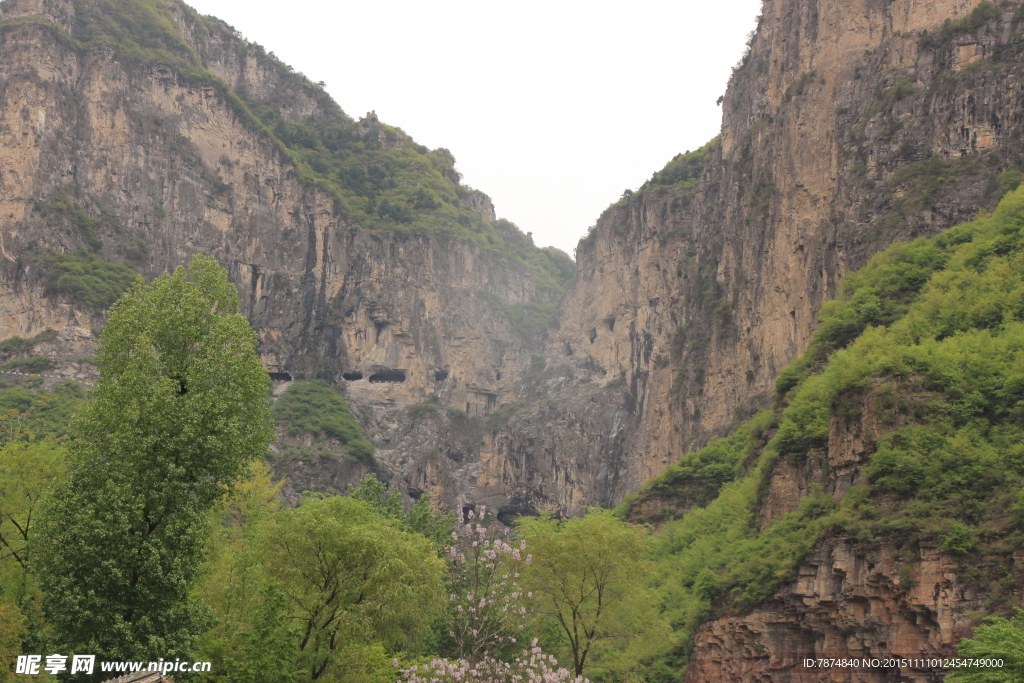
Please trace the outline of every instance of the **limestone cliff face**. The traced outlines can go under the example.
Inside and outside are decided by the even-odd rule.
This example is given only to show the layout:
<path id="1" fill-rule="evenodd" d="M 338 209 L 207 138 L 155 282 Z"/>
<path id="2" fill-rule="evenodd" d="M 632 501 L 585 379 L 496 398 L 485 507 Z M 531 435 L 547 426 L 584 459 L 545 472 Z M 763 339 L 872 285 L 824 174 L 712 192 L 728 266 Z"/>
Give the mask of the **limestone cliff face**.
<path id="1" fill-rule="evenodd" d="M 286 69 L 226 30 L 201 30 L 196 16 L 180 10 L 172 17 L 221 84 L 183 75 L 173 68 L 121 60 L 113 47 L 76 45 L 68 33 L 75 27 L 75 4 L 59 0 L 8 0 L 0 4 L 0 246 L 0 337 L 31 336 L 46 328 L 67 331 L 86 352 L 102 322 L 102 315 L 47 289 L 33 255 L 49 250 L 68 254 L 90 245 L 103 260 L 125 262 L 149 279 L 188 260 L 193 253 L 215 254 L 237 285 L 245 311 L 259 335 L 261 357 L 275 380 L 321 377 L 337 384 L 359 409 L 391 411 L 394 420 L 409 422 L 403 408 L 434 396 L 469 418 L 482 416 L 516 397 L 514 380 L 529 367 L 531 344 L 500 309 L 539 298 L 531 273 L 515 261 L 474 242 L 441 234 L 406 234 L 366 230 L 347 216 L 330 194 L 301 179 L 293 159 L 231 104 L 230 91 L 244 91 L 251 101 L 277 94 L 286 121 L 304 122 L 325 115 L 319 102 L 302 88 L 290 87 Z M 435 430 L 389 460 L 389 427 L 371 437 L 382 447 L 382 470 L 394 478 L 423 469 L 416 461 L 431 449 L 453 450 Z M 342 462 L 300 478 L 295 487 L 319 481 L 324 489 L 342 491 L 365 471 Z M 356 134 L 378 146 L 411 144 L 371 114 L 356 125 Z M 492 223 L 495 211 L 485 194 L 457 187 L 464 204 Z M 431 478 L 441 501 L 454 504 L 466 492 Z"/>
<path id="2" fill-rule="evenodd" d="M 562 307 L 561 327 L 548 349 L 549 362 L 572 365 L 581 386 L 615 385 L 604 397 L 624 413 L 610 408 L 582 430 L 594 434 L 605 433 L 616 419 L 625 426 L 622 436 L 585 462 L 611 461 L 617 448 L 625 453 L 613 483 L 605 483 L 582 498 L 615 502 L 691 450 L 765 404 L 778 372 L 806 347 L 821 304 L 836 295 L 841 278 L 891 242 L 935 233 L 995 204 L 1021 159 L 1021 41 L 1016 3 L 973 20 L 976 1 L 766 0 L 758 29 L 724 96 L 722 134 L 695 189 L 686 191 L 653 182 L 608 209 L 577 249 L 578 276 Z M 512 436 L 512 426 L 497 439 L 500 463 L 522 461 L 530 451 Z M 581 481 L 576 451 L 552 463 L 564 480 Z M 555 430 L 562 413 L 556 418 L 531 422 L 530 430 L 539 434 Z M 502 474 L 511 487 L 522 478 L 510 469 Z M 567 494 L 558 506 L 567 512 L 577 512 Z"/>
<path id="3" fill-rule="evenodd" d="M 528 267 L 479 241 L 440 232 L 369 230 L 329 192 L 309 179 L 294 155 L 238 106 L 238 92 L 296 126 L 328 116 L 321 97 L 295 84 L 285 67 L 222 27 L 214 29 L 180 7 L 169 16 L 206 71 L 202 74 L 123 56 L 114 46 L 74 39 L 87 0 L 5 0 L 0 7 L 0 338 L 59 330 L 39 351 L 63 362 L 46 380 L 95 377 L 77 357 L 89 354 L 104 317 L 49 285 L 36 254 L 83 250 L 152 277 L 200 252 L 214 254 L 229 272 L 261 341 L 260 352 L 279 395 L 293 378 L 325 378 L 344 391 L 377 450 L 376 470 L 412 499 L 424 494 L 447 509 L 486 503 L 504 520 L 539 509 L 575 515 L 589 505 L 614 505 L 652 476 L 766 402 L 777 374 L 807 343 L 821 304 L 836 295 L 842 276 L 892 241 L 936 233 L 994 204 L 1024 160 L 1021 125 L 1024 48 L 1017 2 L 969 21 L 981 0 L 765 0 L 760 26 L 724 97 L 722 133 L 693 184 L 651 183 L 607 210 L 578 248 L 577 280 L 561 303 L 560 326 L 545 339 L 522 334 L 508 310 L 532 302 L 557 303 Z M 914 671 L 831 675 L 799 670 L 799 659 L 822 654 L 852 657 L 947 653 L 980 602 L 955 579 L 954 560 L 928 548 L 917 557 L 839 537 L 818 547 L 795 581 L 751 614 L 722 617 L 697 633 L 690 680 L 929 680 Z M 853 424 L 834 424 L 829 448 L 800 467 L 781 461 L 774 472 L 761 511 L 761 524 L 792 510 L 815 483 L 839 498 L 855 483 L 882 427 L 867 412 Z M 274 455 L 278 471 L 288 475 L 290 501 L 307 489 L 340 493 L 371 469 L 334 444 L 281 434 Z M 368 115 L 350 133 L 378 150 L 412 147 L 412 141 Z M 499 230 L 487 196 L 459 185 L 457 202 Z M 695 490 L 686 505 L 705 500 Z"/>
<path id="4" fill-rule="evenodd" d="M 1021 152 L 1019 54 L 1014 5 L 974 26 L 942 33 L 942 21 L 967 18 L 978 1 L 766 0 L 757 33 L 724 98 L 722 135 L 694 189 L 653 184 L 609 209 L 578 249 L 578 278 L 562 304 L 560 326 L 545 349 L 519 333 L 503 308 L 543 299 L 531 271 L 474 241 L 451 236 L 366 230 L 327 192 L 302 178 L 294 158 L 233 105 L 232 92 L 277 109 L 286 124 L 326 116 L 321 99 L 290 82 L 286 68 L 226 29 L 212 30 L 191 13 L 176 10 L 172 20 L 215 81 L 151 63 L 128 60 L 103 43 L 85 49 L 71 39 L 80 18 L 69 0 L 7 0 L 0 4 L 0 143 L 0 324 L 3 336 L 29 336 L 46 327 L 76 331 L 76 344 L 87 349 L 103 319 L 48 289 L 30 255 L 44 249 L 70 253 L 90 242 L 106 260 L 127 262 L 149 278 L 200 252 L 213 253 L 227 267 L 260 338 L 262 358 L 275 379 L 324 376 L 346 392 L 378 449 L 381 471 L 411 496 L 426 490 L 445 506 L 485 502 L 511 513 L 541 508 L 574 515 L 590 504 L 612 505 L 679 457 L 764 402 L 777 373 L 807 342 L 820 304 L 835 294 L 841 276 L 893 240 L 934 233 L 998 199 L 1003 171 L 1015 165 Z M 355 126 L 363 142 L 390 149 L 410 142 L 370 114 Z M 340 492 L 363 471 L 341 462 L 306 477 Z M 484 194 L 459 187 L 459 201 L 491 223 L 495 212 Z M 414 413 L 408 409 L 436 396 L 441 409 Z M 66 211 L 68 202 L 93 218 L 85 226 Z M 66 195 L 65 211 L 54 211 L 56 197 Z"/>

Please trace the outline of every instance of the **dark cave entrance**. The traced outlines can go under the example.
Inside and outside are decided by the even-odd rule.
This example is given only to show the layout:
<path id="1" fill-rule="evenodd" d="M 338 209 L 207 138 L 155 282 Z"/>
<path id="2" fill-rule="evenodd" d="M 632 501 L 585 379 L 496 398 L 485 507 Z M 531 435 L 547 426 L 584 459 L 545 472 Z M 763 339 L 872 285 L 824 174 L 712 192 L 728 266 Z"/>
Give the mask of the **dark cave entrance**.
<path id="1" fill-rule="evenodd" d="M 385 368 L 369 376 L 369 381 L 372 383 L 401 383 L 406 381 L 406 372 L 402 370 L 387 369 Z"/>

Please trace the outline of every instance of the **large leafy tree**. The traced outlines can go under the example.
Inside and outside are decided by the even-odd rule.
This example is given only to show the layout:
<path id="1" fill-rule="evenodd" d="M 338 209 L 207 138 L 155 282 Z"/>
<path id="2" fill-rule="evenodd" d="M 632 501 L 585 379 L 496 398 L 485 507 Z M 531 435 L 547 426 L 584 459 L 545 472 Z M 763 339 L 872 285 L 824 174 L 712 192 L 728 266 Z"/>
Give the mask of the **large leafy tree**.
<path id="1" fill-rule="evenodd" d="M 203 609 L 189 597 L 204 555 L 210 510 L 253 460 L 265 454 L 273 434 L 268 414 L 268 381 L 256 353 L 256 336 L 240 312 L 237 293 L 213 258 L 195 257 L 190 266 L 156 278 L 150 285 L 139 282 L 112 308 L 96 357 L 102 374 L 85 409 L 76 417 L 68 445 L 68 475 L 56 484 L 40 524 L 38 573 L 44 593 L 44 613 L 53 630 L 55 647 L 125 660 L 185 657 L 206 622 Z"/>
<path id="2" fill-rule="evenodd" d="M 426 634 L 431 620 L 442 609 L 441 582 L 444 566 L 433 543 L 420 534 L 402 531 L 397 522 L 383 517 L 365 503 L 348 497 L 306 498 L 298 509 L 286 510 L 270 516 L 258 531 L 258 551 L 268 591 L 279 591 L 285 598 L 279 618 L 294 625 L 296 661 L 302 681 L 333 680 L 342 674 L 342 660 L 348 660 L 346 667 L 364 666 L 366 657 L 380 644 L 391 650 L 414 648 L 419 638 Z"/>
<path id="3" fill-rule="evenodd" d="M 649 590 L 653 569 L 646 530 L 620 521 L 610 511 L 594 509 L 584 517 L 560 521 L 544 515 L 519 521 L 520 533 L 532 555 L 532 561 L 522 570 L 525 587 L 531 591 L 538 619 L 535 628 L 550 634 L 545 644 L 559 653 L 559 660 L 572 665 L 573 675 L 601 679 L 623 673 L 635 667 L 637 662 L 668 643 L 668 627 L 656 610 Z"/>

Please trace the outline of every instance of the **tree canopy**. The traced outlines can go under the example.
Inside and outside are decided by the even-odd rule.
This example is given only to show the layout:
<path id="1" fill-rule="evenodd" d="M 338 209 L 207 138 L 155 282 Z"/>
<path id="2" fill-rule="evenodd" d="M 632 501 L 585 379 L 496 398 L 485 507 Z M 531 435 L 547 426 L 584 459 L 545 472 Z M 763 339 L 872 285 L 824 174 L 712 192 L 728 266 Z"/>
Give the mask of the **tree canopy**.
<path id="1" fill-rule="evenodd" d="M 561 661 L 572 662 L 574 674 L 595 677 L 633 666 L 641 654 L 667 644 L 667 626 L 658 613 L 648 587 L 654 571 L 646 529 L 621 522 L 610 511 L 594 509 L 583 517 L 557 522 L 547 515 L 520 520 L 520 533 L 533 559 L 524 569 L 524 583 L 534 596 L 536 609 L 547 622 Z"/>
<path id="2" fill-rule="evenodd" d="M 91 400 L 73 422 L 68 446 L 69 473 L 57 482 L 44 510 L 38 542 L 40 582 L 44 592 L 44 611 L 57 647 L 125 660 L 184 656 L 203 627 L 205 611 L 189 597 L 201 563 L 208 534 L 208 512 L 253 460 L 264 455 L 273 436 L 268 416 L 268 378 L 256 354 L 256 336 L 240 312 L 237 293 L 213 258 L 195 257 L 190 266 L 135 286 L 112 308 L 96 354 L 101 377 L 91 393 Z"/>

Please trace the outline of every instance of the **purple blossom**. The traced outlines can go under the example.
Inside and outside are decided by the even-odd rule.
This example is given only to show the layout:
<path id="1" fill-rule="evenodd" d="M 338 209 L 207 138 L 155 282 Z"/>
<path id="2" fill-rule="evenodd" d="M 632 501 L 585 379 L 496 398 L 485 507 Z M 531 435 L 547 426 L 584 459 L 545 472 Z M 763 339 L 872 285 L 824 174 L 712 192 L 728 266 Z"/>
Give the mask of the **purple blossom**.
<path id="1" fill-rule="evenodd" d="M 485 657 L 474 665 L 463 659 L 452 660 L 446 659 L 436 659 L 420 667 L 414 666 L 400 672 L 399 683 L 590 683 L 586 678 L 574 677 L 565 668 L 559 668 L 554 658 L 544 654 L 535 646 L 529 651 L 524 650 L 512 663 L 502 662 L 490 657 Z"/>
<path id="2" fill-rule="evenodd" d="M 477 512 L 467 511 L 461 533 L 456 534 L 455 543 L 449 550 L 450 609 L 448 613 L 449 631 L 460 655 L 459 661 L 467 661 L 471 669 L 481 662 L 494 661 L 499 648 L 515 642 L 513 635 L 523 629 L 522 621 L 527 613 L 524 594 L 518 585 L 519 569 L 522 565 L 521 552 L 526 546 L 521 540 L 516 548 L 509 544 L 509 530 L 485 525 L 486 507 Z M 452 680 L 492 680 L 478 677 Z M 535 680 L 525 675 L 518 680 L 526 682 Z M 440 676 L 439 681 L 450 680 Z"/>

